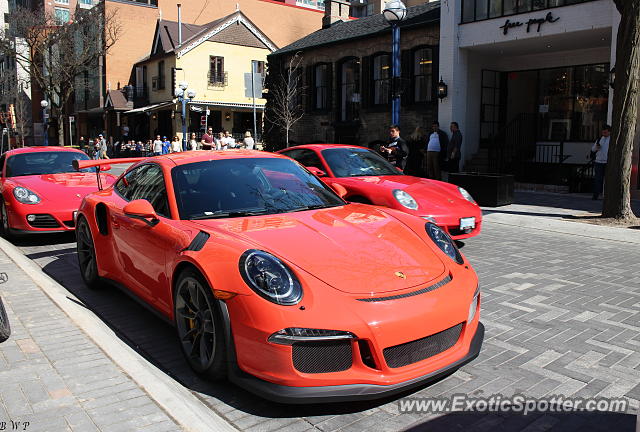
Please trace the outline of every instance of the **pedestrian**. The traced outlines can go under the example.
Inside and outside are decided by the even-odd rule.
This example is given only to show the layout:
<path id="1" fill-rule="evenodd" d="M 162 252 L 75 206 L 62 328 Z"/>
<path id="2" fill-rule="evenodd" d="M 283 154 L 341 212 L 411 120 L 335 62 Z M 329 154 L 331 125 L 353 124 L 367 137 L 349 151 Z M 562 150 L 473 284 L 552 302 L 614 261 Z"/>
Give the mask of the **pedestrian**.
<path id="1" fill-rule="evenodd" d="M 196 138 L 196 134 L 195 133 L 191 133 L 191 137 L 189 143 L 188 149 L 192 151 L 198 150 L 198 142 Z"/>
<path id="2" fill-rule="evenodd" d="M 143 145 L 142 141 L 137 141 L 136 145 L 135 146 L 136 157 L 138 157 L 142 156 L 143 149 Z"/>
<path id="3" fill-rule="evenodd" d="M 173 140 L 171 143 L 170 152 L 174 153 L 183 151 L 182 150 L 182 146 L 181 141 L 178 137 L 179 136 L 174 136 Z"/>
<path id="4" fill-rule="evenodd" d="M 255 146 L 255 142 L 252 136 L 250 131 L 246 131 L 245 134 L 243 141 L 244 147 L 249 150 L 253 150 Z"/>
<path id="5" fill-rule="evenodd" d="M 101 153 L 101 148 L 100 139 L 98 138 L 96 138 L 93 143 L 93 159 L 100 159 Z"/>
<path id="6" fill-rule="evenodd" d="M 610 140 L 611 126 L 607 125 L 604 125 L 601 135 L 592 147 L 592 152 L 595 152 L 594 167 L 594 186 L 592 200 L 598 200 L 603 191 L 604 177 L 605 175 L 608 157 L 608 152 Z"/>
<path id="7" fill-rule="evenodd" d="M 427 177 L 436 180 L 441 180 L 441 162 L 443 162 L 442 152 L 445 148 L 445 153 L 448 145 L 448 138 L 446 133 L 439 128 L 439 123 L 435 120 L 432 124 L 432 132 L 429 137 L 429 140 L 427 144 Z"/>
<path id="8" fill-rule="evenodd" d="M 235 148 L 236 142 L 231 133 L 227 130 L 224 133 L 224 135 L 223 142 L 226 143 L 227 148 Z"/>
<path id="9" fill-rule="evenodd" d="M 81 151 L 85 151 L 86 144 L 86 140 L 85 140 L 84 136 L 80 136 L 79 141 L 78 139 L 78 144 L 79 148 Z"/>
<path id="10" fill-rule="evenodd" d="M 418 176 L 426 176 L 426 165 L 425 161 L 427 137 L 424 127 L 418 126 L 409 137 L 407 143 L 411 157 L 408 158 L 405 173 Z"/>
<path id="11" fill-rule="evenodd" d="M 162 147 L 162 151 L 160 152 L 164 155 L 169 153 L 170 152 L 171 144 L 168 140 L 166 136 L 163 136 Z"/>
<path id="12" fill-rule="evenodd" d="M 392 163 L 398 168 L 403 170 L 405 169 L 409 153 L 409 149 L 405 140 L 400 137 L 400 130 L 398 125 L 391 125 L 389 128 L 389 142 L 386 146 L 384 145 L 380 146 L 380 152 Z"/>
<path id="13" fill-rule="evenodd" d="M 207 131 L 202 137 L 201 143 L 203 151 L 204 150 L 212 150 L 214 147 L 214 139 L 213 130 L 210 126 Z"/>
<path id="14" fill-rule="evenodd" d="M 460 168 L 461 153 L 461 149 L 463 137 L 459 129 L 459 126 L 457 122 L 451 122 L 450 129 L 452 134 L 449 143 L 447 152 L 449 161 L 448 164 L 448 169 L 449 173 L 458 173 Z"/>
<path id="15" fill-rule="evenodd" d="M 225 150 L 226 148 L 224 144 L 224 139 L 225 137 L 224 132 L 219 132 L 216 137 L 215 140 L 215 145 L 216 150 Z"/>
<path id="16" fill-rule="evenodd" d="M 98 158 L 105 159 L 109 159 L 108 152 L 108 146 L 107 142 L 101 133 L 98 137 L 99 139 L 99 145 L 100 157 Z"/>
<path id="17" fill-rule="evenodd" d="M 156 135 L 156 140 L 153 141 L 153 154 L 154 156 L 158 156 L 162 154 L 163 144 L 160 135 Z"/>

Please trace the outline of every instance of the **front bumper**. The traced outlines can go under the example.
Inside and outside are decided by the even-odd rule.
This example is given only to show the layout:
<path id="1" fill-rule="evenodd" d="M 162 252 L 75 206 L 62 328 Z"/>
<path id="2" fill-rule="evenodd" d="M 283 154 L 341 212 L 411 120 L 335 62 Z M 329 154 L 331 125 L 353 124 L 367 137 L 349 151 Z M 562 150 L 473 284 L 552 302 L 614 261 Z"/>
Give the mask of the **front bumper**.
<path id="1" fill-rule="evenodd" d="M 23 234 L 50 232 L 55 233 L 72 231 L 75 230 L 75 222 L 73 214 L 76 209 L 52 209 L 47 206 L 16 204 L 7 207 L 8 221 L 12 233 Z M 37 215 L 37 221 L 31 222 L 27 220 L 27 215 Z"/>
<path id="2" fill-rule="evenodd" d="M 455 371 L 478 356 L 483 342 L 485 330 L 482 323 L 478 322 L 476 331 L 471 341 L 468 353 L 458 360 L 425 375 L 402 382 L 390 385 L 358 384 L 323 386 L 299 387 L 280 385 L 259 379 L 242 371 L 235 365 L 231 366 L 229 377 L 232 382 L 245 389 L 264 398 L 277 402 L 292 404 L 322 403 L 358 400 L 371 400 L 393 395 L 438 380 Z"/>

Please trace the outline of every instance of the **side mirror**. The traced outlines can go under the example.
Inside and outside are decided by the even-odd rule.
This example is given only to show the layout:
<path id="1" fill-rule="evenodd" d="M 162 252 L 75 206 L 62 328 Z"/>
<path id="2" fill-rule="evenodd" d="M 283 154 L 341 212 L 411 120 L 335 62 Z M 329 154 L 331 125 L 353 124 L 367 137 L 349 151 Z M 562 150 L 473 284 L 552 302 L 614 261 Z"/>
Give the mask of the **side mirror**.
<path id="1" fill-rule="evenodd" d="M 309 167 L 306 167 L 311 173 L 318 177 L 325 177 L 328 175 L 324 171 L 316 167 L 312 166 L 307 166 Z"/>
<path id="2" fill-rule="evenodd" d="M 157 215 L 150 202 L 144 199 L 140 199 L 129 202 L 123 209 L 125 215 L 131 218 L 141 220 L 146 223 L 150 226 L 155 226 L 159 221 Z"/>
<path id="3" fill-rule="evenodd" d="M 348 192 L 346 188 L 338 183 L 333 183 L 333 182 L 329 184 L 332 189 L 342 198 L 344 199 Z"/>

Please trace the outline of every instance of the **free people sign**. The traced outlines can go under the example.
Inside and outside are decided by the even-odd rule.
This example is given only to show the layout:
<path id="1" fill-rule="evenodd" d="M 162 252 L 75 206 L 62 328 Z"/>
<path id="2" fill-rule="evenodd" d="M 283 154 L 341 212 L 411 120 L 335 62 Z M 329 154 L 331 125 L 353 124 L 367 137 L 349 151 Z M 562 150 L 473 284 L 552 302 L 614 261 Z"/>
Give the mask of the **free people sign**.
<path id="1" fill-rule="evenodd" d="M 506 20 L 505 24 L 498 28 L 503 29 L 503 34 L 507 36 L 509 29 L 510 29 L 522 26 L 526 24 L 526 31 L 528 34 L 533 26 L 537 25 L 536 31 L 540 32 L 542 25 L 546 23 L 552 23 L 556 22 L 561 18 L 557 17 L 553 17 L 552 12 L 548 12 L 545 17 L 541 18 L 531 18 L 526 22 Z"/>

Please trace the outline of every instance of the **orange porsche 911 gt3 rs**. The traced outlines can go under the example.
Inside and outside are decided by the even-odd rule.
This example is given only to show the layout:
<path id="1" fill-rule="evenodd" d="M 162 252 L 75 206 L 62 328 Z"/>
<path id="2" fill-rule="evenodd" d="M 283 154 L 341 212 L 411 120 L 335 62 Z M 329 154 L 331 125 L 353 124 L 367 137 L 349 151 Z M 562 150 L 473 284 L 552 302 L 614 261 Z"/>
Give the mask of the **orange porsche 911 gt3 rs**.
<path id="1" fill-rule="evenodd" d="M 184 356 L 194 370 L 212 379 L 225 377 L 256 394 L 279 402 L 302 403 L 376 398 L 409 389 L 452 372 L 479 354 L 485 330 L 479 321 L 480 293 L 476 274 L 449 236 L 435 224 L 394 209 L 344 202 L 342 187 L 330 188 L 296 162 L 284 156 L 253 151 L 215 152 L 185 152 L 142 160 L 131 166 L 111 187 L 84 197 L 77 220 L 77 248 L 81 274 L 87 285 L 94 288 L 109 280 L 125 287 L 174 323 Z M 100 162 L 77 161 L 77 168 L 87 168 Z"/>

